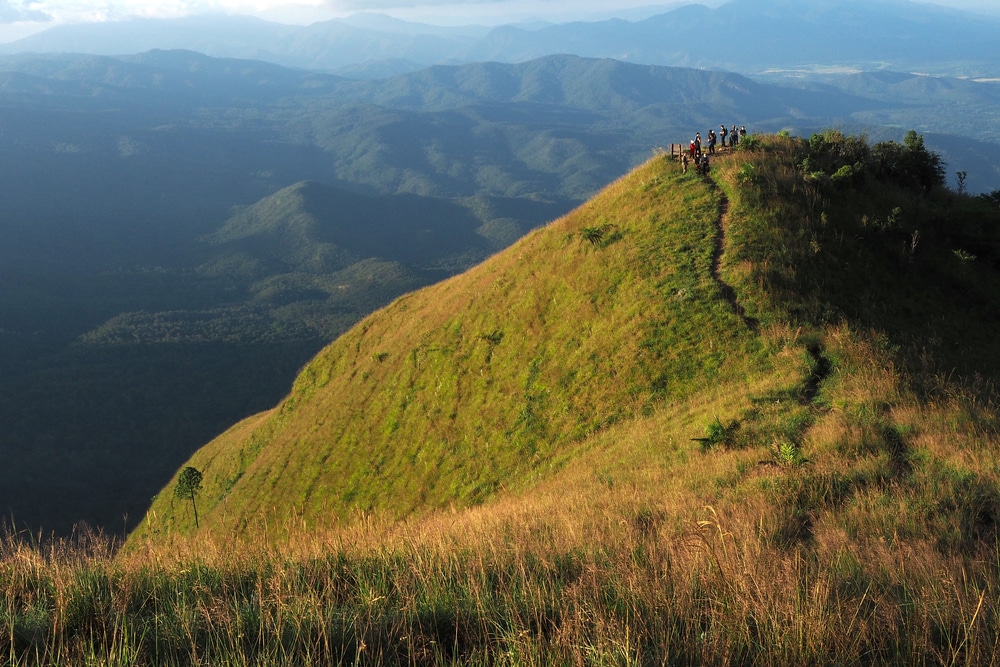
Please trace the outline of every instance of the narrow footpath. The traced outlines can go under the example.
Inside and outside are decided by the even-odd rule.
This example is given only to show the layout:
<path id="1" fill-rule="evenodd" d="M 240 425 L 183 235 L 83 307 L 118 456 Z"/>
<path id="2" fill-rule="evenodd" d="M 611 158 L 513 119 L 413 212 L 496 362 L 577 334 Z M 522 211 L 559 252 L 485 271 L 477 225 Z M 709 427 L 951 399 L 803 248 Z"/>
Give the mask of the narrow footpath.
<path id="1" fill-rule="evenodd" d="M 719 213 L 716 226 L 715 244 L 711 269 L 711 275 L 722 295 L 734 312 L 753 333 L 759 332 L 760 325 L 758 320 L 748 315 L 738 301 L 734 288 L 724 281 L 721 275 L 721 264 L 726 244 L 726 237 L 729 219 L 729 201 L 722 189 L 706 174 L 704 178 L 710 189 L 718 195 Z M 800 402 L 804 405 L 810 405 L 816 402 L 817 395 L 823 382 L 831 374 L 832 366 L 830 360 L 825 356 L 823 346 L 818 343 L 813 343 L 806 349 L 812 360 L 813 371 L 805 381 Z"/>
<path id="2" fill-rule="evenodd" d="M 719 205 L 719 214 L 716 226 L 715 244 L 711 268 L 711 274 L 723 297 L 729 304 L 733 311 L 753 333 L 759 332 L 759 321 L 748 315 L 738 301 L 734 288 L 724 281 L 721 275 L 721 264 L 726 242 L 726 231 L 728 226 L 729 212 L 729 200 L 721 189 L 707 174 L 704 178 L 710 189 L 718 195 Z"/>

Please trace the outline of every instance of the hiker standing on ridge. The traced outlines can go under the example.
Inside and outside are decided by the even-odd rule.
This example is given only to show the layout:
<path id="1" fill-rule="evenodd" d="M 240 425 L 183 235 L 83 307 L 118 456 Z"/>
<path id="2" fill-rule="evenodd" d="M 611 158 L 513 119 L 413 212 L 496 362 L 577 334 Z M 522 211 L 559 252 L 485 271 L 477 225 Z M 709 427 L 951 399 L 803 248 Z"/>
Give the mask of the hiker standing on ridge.
<path id="1" fill-rule="evenodd" d="M 708 135 L 708 150 L 709 154 L 714 154 L 716 142 L 716 135 L 714 130 L 709 130 Z"/>
<path id="2" fill-rule="evenodd" d="M 696 155 L 700 155 L 702 151 L 701 148 L 702 142 L 701 138 L 700 133 L 696 133 L 695 140 Z"/>
<path id="3" fill-rule="evenodd" d="M 731 131 L 730 136 L 730 143 L 731 147 L 736 147 L 739 142 L 739 135 L 737 126 L 734 124 Z"/>
<path id="4" fill-rule="evenodd" d="M 724 149 L 727 145 L 726 141 L 727 139 L 728 131 L 725 125 L 721 123 L 720 128 L 720 135 L 721 145 Z"/>

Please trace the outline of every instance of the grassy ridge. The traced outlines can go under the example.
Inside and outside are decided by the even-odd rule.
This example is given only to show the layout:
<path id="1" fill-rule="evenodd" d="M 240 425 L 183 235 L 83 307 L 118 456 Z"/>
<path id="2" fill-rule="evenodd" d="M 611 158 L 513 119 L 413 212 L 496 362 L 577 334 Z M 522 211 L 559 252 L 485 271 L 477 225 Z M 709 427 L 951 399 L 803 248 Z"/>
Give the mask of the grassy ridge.
<path id="1" fill-rule="evenodd" d="M 241 530 L 246 521 L 278 508 L 274 519 L 280 523 L 293 513 L 311 525 L 331 514 L 341 516 L 355 508 L 388 511 L 398 517 L 420 507 L 479 502 L 501 488 L 521 488 L 559 468 L 593 434 L 617 422 L 650 414 L 660 402 L 683 399 L 705 384 L 763 362 L 758 343 L 721 298 L 710 271 L 719 210 L 712 188 L 692 174 L 682 175 L 663 159 L 655 159 L 571 214 L 462 276 L 403 298 L 362 322 L 305 366 L 288 398 L 250 434 L 225 435 L 191 460 L 207 477 L 202 511 L 206 524 L 224 531 Z M 187 510 L 163 494 L 153 507 L 147 526 L 154 531 L 184 530 Z"/>
<path id="2" fill-rule="evenodd" d="M 207 530 L 185 536 L 184 507 L 178 503 L 168 534 L 161 514 L 114 559 L 88 542 L 45 554 L 9 539 L 0 563 L 5 590 L 0 648 L 12 664 L 186 664 L 568 664 L 991 664 L 1000 649 L 1000 561 L 998 555 L 1000 407 L 988 358 L 995 296 L 978 286 L 996 285 L 996 213 L 943 190 L 920 193 L 864 178 L 848 191 L 807 178 L 801 166 L 810 148 L 796 139 L 768 138 L 715 163 L 714 186 L 658 158 L 609 188 L 598 199 L 471 273 L 401 300 L 368 320 L 309 365 L 284 405 L 238 425 L 191 460 L 206 471 Z M 433 492 L 403 521 L 373 501 L 337 524 L 304 530 L 305 512 L 258 516 L 232 531 L 238 486 L 289 432 L 306 441 L 292 419 L 345 377 L 379 372 L 393 362 L 391 342 L 428 331 L 454 332 L 451 317 L 463 312 L 476 333 L 504 332 L 495 344 L 479 336 L 467 357 L 478 360 L 477 382 L 507 382 L 491 400 L 526 407 L 532 357 L 521 357 L 534 331 L 574 328 L 596 308 L 606 314 L 641 305 L 664 318 L 647 317 L 629 370 L 590 381 L 585 405 L 610 406 L 630 395 L 619 416 L 576 438 L 552 439 L 527 456 L 528 429 L 511 429 L 509 455 L 483 448 L 479 463 L 511 465 L 503 493 L 460 497 L 435 510 Z M 444 377 L 452 367 L 403 345 L 407 356 L 368 393 L 379 428 L 394 418 L 403 432 L 419 399 L 394 412 L 397 385 L 420 397 L 422 362 Z M 210 508 L 217 490 L 211 471 L 257 441 L 262 445 L 227 499 Z M 872 224 L 873 210 L 853 207 L 851 200 L 907 209 L 916 228 Z M 531 276 L 543 297 L 497 298 L 496 276 Z M 576 319 L 529 318 L 515 331 L 502 314 L 571 312 L 552 308 L 577 289 L 588 298 L 574 300 Z M 646 196 L 684 212 L 675 216 L 620 215 Z M 729 204 L 718 277 L 711 270 L 722 193 Z M 637 241 L 651 219 L 684 221 L 669 234 Z M 656 299 L 611 299 L 608 293 L 636 295 L 647 272 L 656 276 Z M 622 238 L 588 240 L 613 211 Z M 727 283 L 757 328 L 748 328 L 722 294 Z M 563 396 L 551 419 L 575 420 L 572 396 Z M 476 298 L 502 308 L 460 311 L 455 305 Z M 904 247 L 897 241 L 916 232 L 935 243 Z M 622 354 L 606 334 L 602 360 Z M 477 418 L 489 421 L 494 404 L 476 403 Z M 963 348 L 964 335 L 986 347 L 973 353 Z M 394 482 L 399 499 L 414 503 L 402 482 Z M 332 420 L 330 402 L 310 418 Z M 975 309 L 951 303 L 959 298 L 977 299 Z M 441 409 L 463 404 L 457 391 Z M 399 474 L 421 470 L 404 459 Z M 645 387 L 636 397 L 615 387 Z M 533 257 L 546 257 L 555 280 Z M 918 339 L 931 326 L 939 340 Z M 872 296 L 857 300 L 859 284 Z M 941 313 L 960 320 L 942 325 Z"/>

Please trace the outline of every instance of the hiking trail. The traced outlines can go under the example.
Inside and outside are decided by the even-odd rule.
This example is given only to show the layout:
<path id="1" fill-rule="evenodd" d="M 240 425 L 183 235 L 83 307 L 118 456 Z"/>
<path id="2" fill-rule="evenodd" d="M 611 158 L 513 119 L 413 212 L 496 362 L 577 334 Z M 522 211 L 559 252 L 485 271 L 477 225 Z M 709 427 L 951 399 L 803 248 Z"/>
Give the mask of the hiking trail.
<path id="1" fill-rule="evenodd" d="M 759 331 L 759 321 L 748 315 L 738 300 L 735 290 L 721 277 L 721 264 L 725 249 L 729 214 L 729 202 L 728 198 L 718 185 L 706 175 L 705 179 L 711 189 L 719 195 L 719 213 L 716 225 L 715 244 L 710 272 L 713 280 L 716 284 L 722 295 L 733 311 L 754 334 Z"/>

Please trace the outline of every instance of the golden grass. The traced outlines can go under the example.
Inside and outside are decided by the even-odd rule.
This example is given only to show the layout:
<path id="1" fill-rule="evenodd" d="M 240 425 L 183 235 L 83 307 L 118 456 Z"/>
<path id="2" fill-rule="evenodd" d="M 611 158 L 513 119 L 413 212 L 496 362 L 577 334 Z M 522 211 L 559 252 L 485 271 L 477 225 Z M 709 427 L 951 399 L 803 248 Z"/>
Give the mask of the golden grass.
<path id="1" fill-rule="evenodd" d="M 156 600 L 161 624 L 181 638 L 161 646 L 164 664 L 184 664 L 200 655 L 232 664 L 257 664 L 276 659 L 293 665 L 309 661 L 426 664 L 441 662 L 560 664 L 694 662 L 767 664 L 992 664 L 998 647 L 997 564 L 986 552 L 975 558 L 939 547 L 932 534 L 902 534 L 913 510 L 902 479 L 855 489 L 846 497 L 819 497 L 796 508 L 797 491 L 813 489 L 824 479 L 886 474 L 881 452 L 857 455 L 842 443 L 862 438 L 845 407 L 855 402 L 887 406 L 894 423 L 942 424 L 923 428 L 909 446 L 945 454 L 962 401 L 914 408 L 891 367 L 864 363 L 859 377 L 831 377 L 823 388 L 832 407 L 810 428 L 806 448 L 811 463 L 790 468 L 766 464 L 768 447 L 703 452 L 692 440 L 709 414 L 741 414 L 756 397 L 793 379 L 712 388 L 692 403 L 678 404 L 597 435 L 585 455 L 528 493 L 509 494 L 472 509 L 444 509 L 402 522 L 363 514 L 339 528 L 310 531 L 284 525 L 282 540 L 223 542 L 204 535 L 138 544 L 113 560 L 105 553 L 80 557 L 70 550 L 49 558 L 17 544 L 2 559 L 7 596 L 23 609 L 50 608 L 51 637 L 57 635 L 74 599 L 97 605 L 101 598 L 81 594 L 85 573 L 108 591 L 106 635 L 46 640 L 42 657 L 100 655 L 105 664 L 152 664 L 150 645 L 135 633 L 134 598 L 179 591 L 180 597 Z M 865 359 L 866 343 L 839 329 L 829 333 L 830 348 L 847 358 Z M 259 644 L 245 645 L 232 639 L 249 631 L 246 608 L 257 609 Z M 798 510 L 809 513 L 808 535 L 781 538 Z M 11 663 L 46 664 L 23 652 Z"/>
<path id="2" fill-rule="evenodd" d="M 892 487 L 860 488 L 849 499 L 822 499 L 813 506 L 809 536 L 792 542 L 777 537 L 791 516 L 788 493 L 800 482 L 881 470 L 877 456 L 848 457 L 836 443 L 856 436 L 818 420 L 808 440 L 811 463 L 793 468 L 762 464 L 768 447 L 704 453 L 691 439 L 708 413 L 740 413 L 755 394 L 772 389 L 763 383 L 734 392 L 706 392 L 701 411 L 683 403 L 602 433 L 584 456 L 528 493 L 507 495 L 476 508 L 443 510 L 401 522 L 366 514 L 339 528 L 308 532 L 286 525 L 287 541 L 233 544 L 196 536 L 166 544 L 147 542 L 112 561 L 106 557 L 42 560 L 37 551 L 20 548 L 4 558 L 8 583 L 50 578 L 56 607 L 79 593 L 80 570 L 107 570 L 110 596 L 124 608 L 151 571 L 186 596 L 161 606 L 195 644 L 172 647 L 171 664 L 183 664 L 217 633 L 215 651 L 233 664 L 257 664 L 263 654 L 301 663 L 303 652 L 330 660 L 422 664 L 455 660 L 464 663 L 588 664 L 618 660 L 633 664 L 668 661 L 778 665 L 815 663 L 936 664 L 992 664 L 998 644 L 997 563 L 940 549 L 931 535 L 893 535 L 911 500 Z M 276 644 L 250 649 L 221 640 L 248 630 L 238 613 L 245 604 L 259 604 L 262 641 L 272 642 L 295 629 L 304 643 L 298 653 L 268 653 Z M 875 403 L 899 391 L 888 370 L 868 371 L 869 384 L 831 380 L 831 403 L 839 402 L 841 388 L 855 399 Z M 346 612 L 355 642 L 324 646 L 323 627 L 331 640 Z M 247 577 L 246 589 L 213 583 L 213 578 Z M 125 635 L 121 625 L 122 649 L 144 647 L 138 637 Z M 843 409 L 833 407 L 824 419 L 842 424 Z M 961 407 L 934 407 L 939 417 Z M 858 523 L 870 524 L 864 533 L 855 533 Z M 197 598 L 199 584 L 212 594 Z M 25 608 L 38 601 L 24 596 Z M 841 329 L 829 337 L 846 339 Z M 440 646 L 443 636 L 456 645 Z"/>

